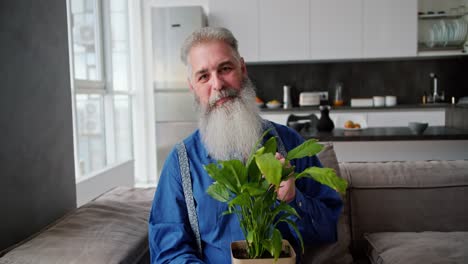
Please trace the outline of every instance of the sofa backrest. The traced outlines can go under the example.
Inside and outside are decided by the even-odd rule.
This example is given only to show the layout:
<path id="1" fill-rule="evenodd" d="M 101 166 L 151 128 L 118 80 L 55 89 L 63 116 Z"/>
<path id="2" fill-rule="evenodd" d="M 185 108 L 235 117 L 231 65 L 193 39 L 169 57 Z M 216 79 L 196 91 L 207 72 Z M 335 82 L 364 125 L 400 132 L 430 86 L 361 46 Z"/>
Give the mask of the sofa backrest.
<path id="1" fill-rule="evenodd" d="M 352 251 L 354 256 L 362 256 L 365 252 L 366 243 L 363 237 L 364 233 L 386 232 L 453 231 L 468 231 L 468 211 L 466 207 L 468 203 L 468 160 L 459 160 L 455 161 L 425 161 L 340 163 L 341 174 L 349 183 L 349 209 L 352 243 Z"/>

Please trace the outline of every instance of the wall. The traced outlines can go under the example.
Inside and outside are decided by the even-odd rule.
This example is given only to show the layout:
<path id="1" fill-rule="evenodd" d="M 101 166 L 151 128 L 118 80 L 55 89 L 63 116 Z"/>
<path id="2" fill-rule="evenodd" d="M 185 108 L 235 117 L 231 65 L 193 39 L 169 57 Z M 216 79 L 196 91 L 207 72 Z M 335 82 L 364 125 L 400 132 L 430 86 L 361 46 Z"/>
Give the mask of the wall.
<path id="1" fill-rule="evenodd" d="M 20 0 L 16 1 L 0 1 L 0 78 L 1 82 L 0 97 L 0 210 L 0 251 L 29 236 L 76 207 L 71 100 L 70 76 L 68 58 L 66 1 L 60 0 L 41 1 L 31 0 Z"/>
<path id="2" fill-rule="evenodd" d="M 371 97 L 375 95 L 396 95 L 400 104 L 419 104 L 424 93 L 430 93 L 430 80 L 429 75 L 432 71 L 439 76 L 439 88 L 445 91 L 446 98 L 468 96 L 468 78 L 466 78 L 466 70 L 468 66 L 468 56 L 436 59 L 417 59 L 382 61 L 327 62 L 317 63 L 301 63 L 258 65 L 248 65 L 247 67 L 250 77 L 257 86 L 258 96 L 265 101 L 276 99 L 282 102 L 283 84 L 289 84 L 293 86 L 292 93 L 293 103 L 298 104 L 299 93 L 303 91 L 329 91 L 329 97 L 333 98 L 335 84 L 339 81 L 344 83 L 343 96 L 348 105 L 350 97 Z"/>

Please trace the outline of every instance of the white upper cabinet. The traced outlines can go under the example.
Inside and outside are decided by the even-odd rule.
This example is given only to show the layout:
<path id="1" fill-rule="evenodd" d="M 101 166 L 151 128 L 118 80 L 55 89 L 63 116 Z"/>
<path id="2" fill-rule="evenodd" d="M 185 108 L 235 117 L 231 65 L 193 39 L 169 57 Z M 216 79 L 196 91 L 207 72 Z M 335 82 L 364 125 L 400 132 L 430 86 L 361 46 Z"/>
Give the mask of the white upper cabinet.
<path id="1" fill-rule="evenodd" d="M 209 12 L 208 22 L 210 26 L 225 27 L 232 31 L 239 43 L 239 52 L 246 62 L 254 62 L 259 61 L 259 45 L 258 38 L 259 34 L 258 11 L 258 0 L 209 0 L 209 6 L 210 14 Z"/>
<path id="2" fill-rule="evenodd" d="M 417 0 L 363 0 L 363 54 L 365 58 L 403 57 L 417 55 Z"/>
<path id="3" fill-rule="evenodd" d="M 260 61 L 281 61 L 304 60 L 308 60 L 310 56 L 309 52 L 310 48 L 309 6 L 309 0 L 294 0 L 290 1 L 282 0 L 259 0 L 259 55 Z"/>
<path id="4" fill-rule="evenodd" d="M 362 0 L 310 0 L 310 44 L 311 59 L 335 59 L 362 58 Z"/>
<path id="5" fill-rule="evenodd" d="M 232 31 L 238 40 L 240 52 L 247 62 L 290 61 L 366 58 L 417 57 L 417 24 L 418 0 L 264 0 L 209 0 L 209 25 L 226 27 Z"/>

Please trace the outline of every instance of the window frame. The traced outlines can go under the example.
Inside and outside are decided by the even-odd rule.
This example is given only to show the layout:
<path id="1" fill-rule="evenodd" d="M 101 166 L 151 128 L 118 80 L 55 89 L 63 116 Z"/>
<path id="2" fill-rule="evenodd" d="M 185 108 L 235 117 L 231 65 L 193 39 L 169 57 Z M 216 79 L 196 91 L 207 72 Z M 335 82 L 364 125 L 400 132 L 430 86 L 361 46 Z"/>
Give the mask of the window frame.
<path id="1" fill-rule="evenodd" d="M 110 0 L 94 0 L 94 18 L 96 65 L 96 74 L 97 80 L 93 80 L 75 79 L 75 70 L 74 38 L 73 34 L 69 33 L 70 43 L 70 56 L 72 91 L 73 109 L 75 113 L 73 117 L 75 142 L 75 178 L 77 183 L 86 180 L 134 159 L 134 131 L 133 133 L 134 119 L 133 110 L 135 93 L 132 86 L 130 66 L 126 67 L 126 71 L 128 78 L 128 90 L 124 91 L 115 91 L 113 88 L 113 78 L 111 20 L 111 15 Z M 81 171 L 79 163 L 79 149 L 78 149 L 80 134 L 78 130 L 77 109 L 77 94 L 93 95 L 93 94 L 102 96 L 102 100 L 105 153 L 105 164 L 103 168 L 88 171 L 87 174 Z M 114 99 L 115 95 L 128 95 L 129 111 L 128 115 L 130 124 L 130 149 L 129 158 L 117 161 L 117 156 L 116 149 L 117 139 L 115 133 L 116 126 L 115 117 L 115 103 Z M 71 8 L 71 0 L 67 0 L 68 7 L 67 9 L 69 20 L 69 31 L 73 31 L 73 26 L 70 22 L 73 22 L 73 14 Z M 129 25 L 127 25 L 127 33 L 128 48 L 127 53 L 129 65 L 131 60 Z M 129 11 L 128 7 L 129 3 L 126 0 L 127 8 L 126 15 L 128 24 Z"/>

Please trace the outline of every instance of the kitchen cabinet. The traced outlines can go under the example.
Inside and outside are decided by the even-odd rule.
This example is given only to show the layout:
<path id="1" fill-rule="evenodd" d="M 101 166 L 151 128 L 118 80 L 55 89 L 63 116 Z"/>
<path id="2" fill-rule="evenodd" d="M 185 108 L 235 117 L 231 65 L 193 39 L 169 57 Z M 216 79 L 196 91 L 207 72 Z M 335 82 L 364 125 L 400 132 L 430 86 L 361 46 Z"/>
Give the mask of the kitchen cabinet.
<path id="1" fill-rule="evenodd" d="M 402 57 L 417 56 L 417 9 L 418 5 L 417 0 L 363 0 L 363 57 L 368 58 Z"/>
<path id="2" fill-rule="evenodd" d="M 361 58 L 363 53 L 362 46 L 362 0 L 349 0 L 345 1 L 339 0 L 310 0 L 310 52 L 312 60 L 325 59 L 336 59 Z"/>
<path id="3" fill-rule="evenodd" d="M 291 1 L 279 0 L 241 0 L 237 1 L 223 0 L 209 0 L 209 25 L 226 27 L 231 30 L 239 41 L 240 52 L 247 62 L 299 61 L 362 58 L 417 57 L 417 22 L 418 0 L 350 0 L 346 1 L 334 0 L 295 0 L 293 5 Z"/>
<path id="4" fill-rule="evenodd" d="M 275 0 L 259 0 L 259 57 L 260 61 L 280 61 L 309 60 L 310 38 L 309 15 L 309 0 L 297 0 L 293 1 Z"/>
<path id="5" fill-rule="evenodd" d="M 239 42 L 239 52 L 246 62 L 255 62 L 259 61 L 259 39 L 258 4 L 258 0 L 238 0 L 234 1 L 230 0 L 210 0 L 209 5 L 210 13 L 208 17 L 209 26 L 223 27 L 227 28 L 232 31 L 232 32 Z"/>

